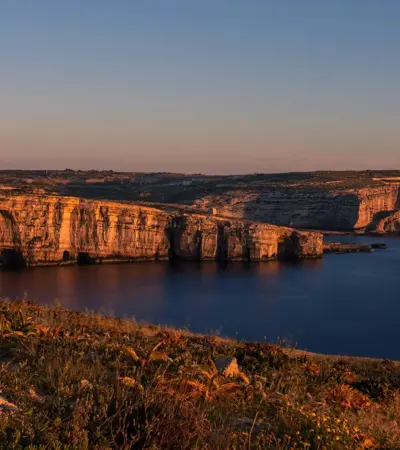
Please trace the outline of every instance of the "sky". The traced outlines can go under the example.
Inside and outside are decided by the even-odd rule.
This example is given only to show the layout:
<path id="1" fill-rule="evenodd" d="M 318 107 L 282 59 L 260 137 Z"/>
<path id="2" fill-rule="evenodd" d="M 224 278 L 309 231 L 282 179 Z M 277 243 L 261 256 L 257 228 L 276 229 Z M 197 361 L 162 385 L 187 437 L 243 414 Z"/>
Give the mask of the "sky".
<path id="1" fill-rule="evenodd" d="M 107 169 L 131 171 L 162 171 L 219 174 L 335 169 L 400 169 L 400 2 L 395 0 L 202 0 L 1 0 L 0 5 L 0 169 L 63 169 Z"/>

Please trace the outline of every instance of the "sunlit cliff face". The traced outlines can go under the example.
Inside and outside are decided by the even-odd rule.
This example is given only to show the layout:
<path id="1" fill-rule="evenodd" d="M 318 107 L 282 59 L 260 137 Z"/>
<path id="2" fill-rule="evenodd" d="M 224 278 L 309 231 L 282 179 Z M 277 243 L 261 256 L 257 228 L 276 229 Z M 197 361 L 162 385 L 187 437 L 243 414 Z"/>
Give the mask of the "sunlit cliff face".
<path id="1" fill-rule="evenodd" d="M 77 262 L 83 264 L 106 261 L 157 260 L 172 258 L 199 260 L 237 260 L 254 261 L 282 258 L 309 258 L 322 256 L 322 236 L 318 233 L 297 232 L 291 229 L 265 224 L 222 219 L 203 214 L 169 212 L 137 205 L 103 201 L 89 201 L 71 197 L 48 197 L 31 195 L 27 196 L 8 197 L 0 201 L 0 251 L 16 252 L 23 257 L 27 265 L 38 265 L 72 263 Z"/>

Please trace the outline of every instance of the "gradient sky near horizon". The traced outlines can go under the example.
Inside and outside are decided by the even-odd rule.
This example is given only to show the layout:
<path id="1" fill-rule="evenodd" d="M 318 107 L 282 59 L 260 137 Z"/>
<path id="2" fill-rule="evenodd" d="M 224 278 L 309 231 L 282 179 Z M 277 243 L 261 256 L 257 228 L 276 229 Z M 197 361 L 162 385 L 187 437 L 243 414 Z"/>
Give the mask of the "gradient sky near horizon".
<path id="1" fill-rule="evenodd" d="M 327 169 L 400 168 L 400 2 L 396 0 L 107 0 L 34 0 L 5 0 L 0 3 L 0 168 L 66 168 L 219 173 L 270 172 Z"/>

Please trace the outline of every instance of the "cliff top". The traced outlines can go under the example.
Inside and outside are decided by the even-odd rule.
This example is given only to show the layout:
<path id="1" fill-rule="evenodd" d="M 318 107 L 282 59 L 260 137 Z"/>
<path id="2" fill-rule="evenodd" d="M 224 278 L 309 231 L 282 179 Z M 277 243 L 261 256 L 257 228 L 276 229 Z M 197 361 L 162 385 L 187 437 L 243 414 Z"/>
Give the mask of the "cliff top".
<path id="1" fill-rule="evenodd" d="M 400 448 L 399 378 L 400 374 L 399 364 L 389 361 L 314 355 L 263 343 L 241 342 L 201 335 L 92 314 L 84 314 L 61 309 L 42 307 L 30 302 L 0 302 L 0 341 L 2 365 L 0 372 L 0 447 L 11 449 L 34 447 L 69 448 L 174 448 L 178 449 L 275 448 L 342 448 L 349 449 L 372 448 Z"/>
<path id="2" fill-rule="evenodd" d="M 22 171 L 0 171 L 0 192 L 4 195 L 32 193 L 45 193 L 90 198 L 123 201 L 137 201 L 167 203 L 189 204 L 208 195 L 215 195 L 230 191 L 249 191 L 258 192 L 272 190 L 307 190 L 311 192 L 316 190 L 331 191 L 342 191 L 372 187 L 383 186 L 388 183 L 400 183 L 400 170 L 336 171 L 325 171 L 297 173 L 237 175 L 216 176 L 197 174 L 151 173 L 127 173 L 108 171 L 75 171 L 71 170 L 57 171 Z"/>

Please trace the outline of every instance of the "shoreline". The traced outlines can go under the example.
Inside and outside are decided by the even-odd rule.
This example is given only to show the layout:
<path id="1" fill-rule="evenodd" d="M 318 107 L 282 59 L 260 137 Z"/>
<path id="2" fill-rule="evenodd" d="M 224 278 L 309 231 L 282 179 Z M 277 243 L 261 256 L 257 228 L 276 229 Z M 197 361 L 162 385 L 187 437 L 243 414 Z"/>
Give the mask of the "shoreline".
<path id="1" fill-rule="evenodd" d="M 294 347 L 290 347 L 277 343 L 272 342 L 243 339 L 237 339 L 219 335 L 220 334 L 193 332 L 186 328 L 177 328 L 171 325 L 154 324 L 144 321 L 136 321 L 136 319 L 105 314 L 98 311 L 82 311 L 65 308 L 60 304 L 48 305 L 43 305 L 28 299 L 21 299 L 13 300 L 5 298 L 0 298 L 0 306 L 6 304 L 26 305 L 28 307 L 36 308 L 46 313 L 53 312 L 62 314 L 71 314 L 77 317 L 88 317 L 108 321 L 114 321 L 142 331 L 148 336 L 155 336 L 161 332 L 171 333 L 178 333 L 183 336 L 198 339 L 210 338 L 217 342 L 232 346 L 250 343 L 276 347 L 282 350 L 286 354 L 295 358 L 305 356 L 319 359 L 342 360 L 350 361 L 355 360 L 369 362 L 375 362 L 382 363 L 389 360 L 387 358 L 364 356 L 355 356 L 344 354 L 339 354 L 319 353 Z M 400 360 L 390 360 L 392 363 L 400 365 Z"/>

